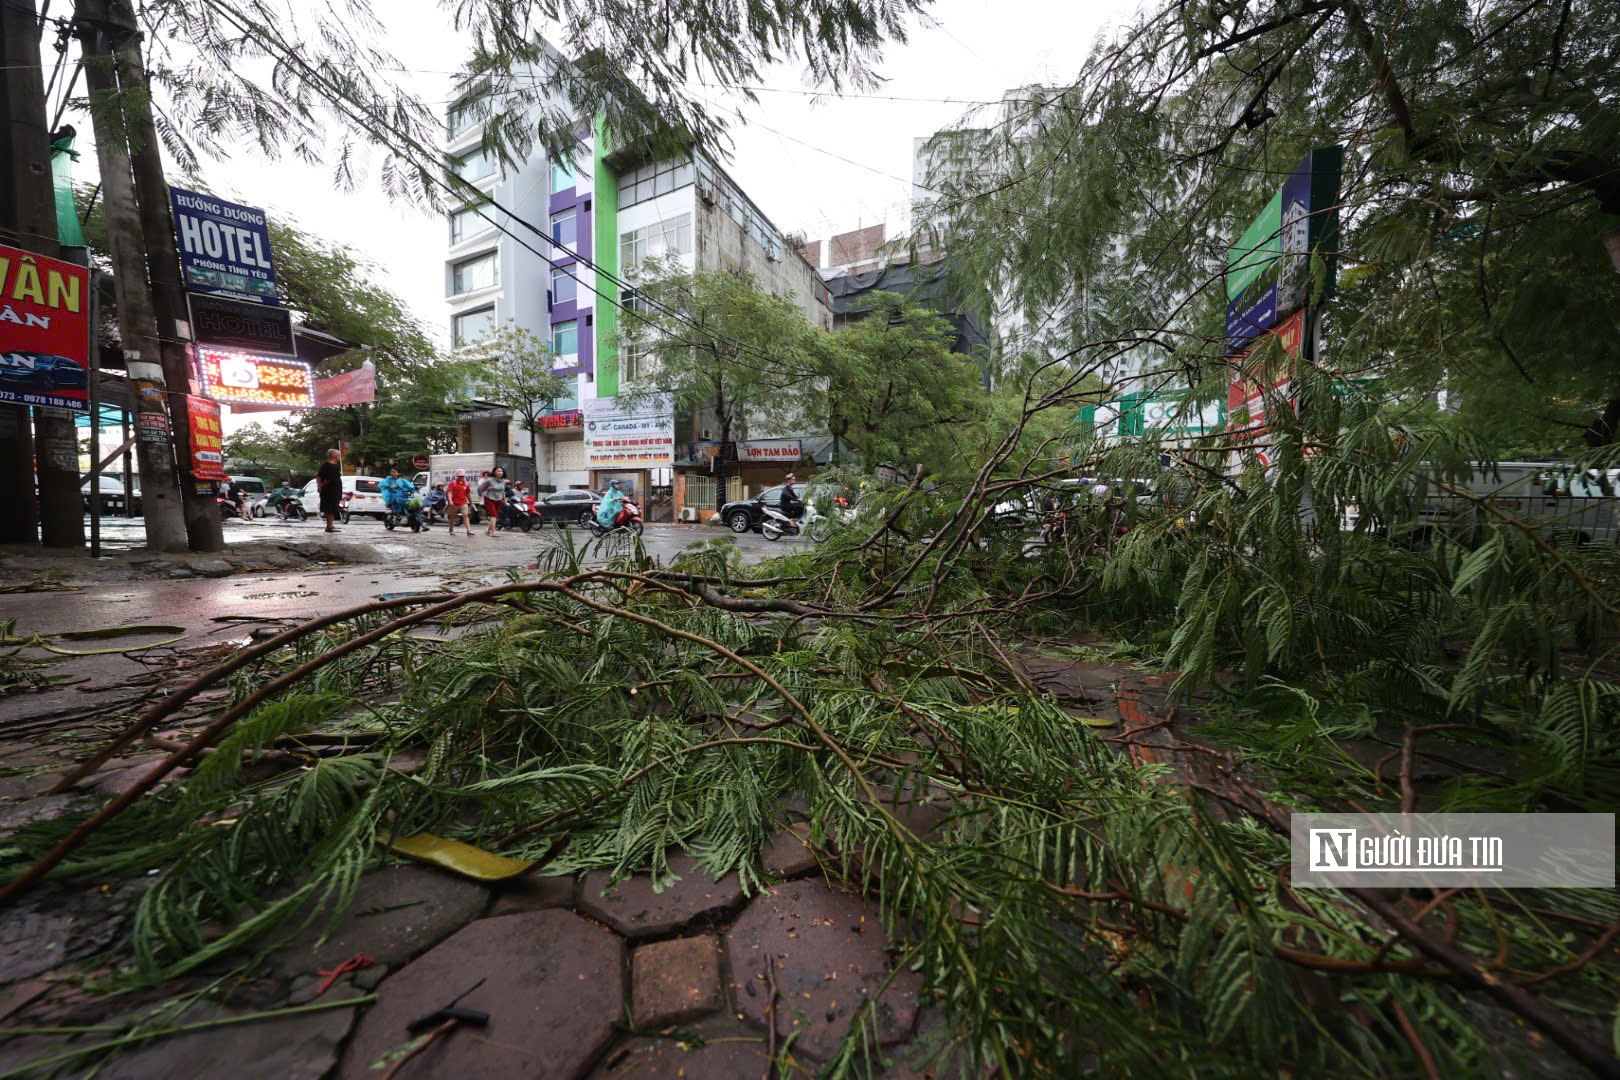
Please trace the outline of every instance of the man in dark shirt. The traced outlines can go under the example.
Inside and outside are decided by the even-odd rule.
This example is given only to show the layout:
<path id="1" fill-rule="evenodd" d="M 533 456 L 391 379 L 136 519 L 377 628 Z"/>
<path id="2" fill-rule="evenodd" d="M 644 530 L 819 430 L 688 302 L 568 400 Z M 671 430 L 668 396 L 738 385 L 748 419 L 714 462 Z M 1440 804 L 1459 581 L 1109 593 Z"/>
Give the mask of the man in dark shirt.
<path id="1" fill-rule="evenodd" d="M 327 460 L 320 468 L 317 475 L 321 511 L 326 523 L 326 532 L 336 532 L 335 521 L 341 511 L 342 485 L 342 472 L 340 462 L 340 453 L 336 448 L 327 451 Z"/>
<path id="2" fill-rule="evenodd" d="M 803 514 L 803 504 L 796 491 L 794 485 L 796 477 L 792 474 L 788 474 L 780 499 L 779 506 L 782 513 L 792 519 L 797 519 Z"/>

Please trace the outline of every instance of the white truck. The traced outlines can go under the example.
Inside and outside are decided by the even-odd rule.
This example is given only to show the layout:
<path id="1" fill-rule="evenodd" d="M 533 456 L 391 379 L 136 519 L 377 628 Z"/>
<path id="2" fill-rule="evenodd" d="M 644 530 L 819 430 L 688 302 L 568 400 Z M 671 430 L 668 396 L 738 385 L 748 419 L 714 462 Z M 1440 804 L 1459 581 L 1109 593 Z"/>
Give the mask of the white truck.
<path id="1" fill-rule="evenodd" d="M 424 490 L 436 484 L 449 482 L 457 469 L 465 469 L 469 480 L 475 486 L 480 473 L 502 466 L 510 481 L 523 481 L 527 491 L 534 492 L 536 476 L 532 459 L 516 455 L 492 452 L 437 454 L 431 455 L 429 469 L 415 474 L 413 481 L 419 490 Z"/>
<path id="2" fill-rule="evenodd" d="M 1486 504 L 1545 533 L 1568 532 L 1578 543 L 1613 542 L 1620 536 L 1620 470 L 1582 472 L 1559 462 L 1504 461 L 1492 466 L 1478 465 L 1464 485 L 1454 485 L 1468 492 L 1469 498 L 1430 486 L 1420 511 L 1419 540 L 1426 540 L 1429 533 L 1442 531 L 1461 537 L 1472 534 L 1481 518 L 1493 516 L 1478 500 L 1486 500 Z M 1350 505 L 1341 521 L 1344 528 L 1353 528 L 1360 510 Z"/>

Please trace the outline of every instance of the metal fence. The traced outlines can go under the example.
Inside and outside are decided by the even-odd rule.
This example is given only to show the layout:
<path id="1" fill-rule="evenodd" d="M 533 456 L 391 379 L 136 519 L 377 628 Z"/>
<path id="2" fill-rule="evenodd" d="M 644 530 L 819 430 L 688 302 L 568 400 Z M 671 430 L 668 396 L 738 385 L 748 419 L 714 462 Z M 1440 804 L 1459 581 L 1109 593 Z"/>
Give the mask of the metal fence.
<path id="1" fill-rule="evenodd" d="M 716 481 L 714 477 L 700 474 L 688 474 L 686 481 L 685 506 L 702 510 L 712 510 L 717 508 L 717 498 Z"/>

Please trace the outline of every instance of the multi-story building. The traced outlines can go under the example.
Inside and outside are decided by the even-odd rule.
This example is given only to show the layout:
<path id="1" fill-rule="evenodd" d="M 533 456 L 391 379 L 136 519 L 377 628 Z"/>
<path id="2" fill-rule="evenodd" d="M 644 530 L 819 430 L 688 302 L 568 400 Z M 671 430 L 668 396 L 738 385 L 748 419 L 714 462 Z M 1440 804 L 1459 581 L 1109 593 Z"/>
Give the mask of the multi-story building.
<path id="1" fill-rule="evenodd" d="M 586 438 L 587 417 L 612 413 L 612 399 L 650 374 L 613 347 L 623 283 L 634 279 L 636 266 L 653 257 L 676 257 L 688 271 L 731 269 L 749 272 L 766 291 L 795 298 L 811 323 L 830 329 L 832 318 L 827 292 L 812 268 L 761 210 L 710 157 L 700 154 L 655 161 L 632 146 L 616 146 L 600 118 L 581 118 L 573 157 L 552 160 L 540 148 L 514 167 L 504 168 L 480 147 L 487 111 L 481 102 L 499 87 L 487 86 L 458 100 L 447 112 L 447 150 L 457 161 L 457 172 L 489 202 L 450 213 L 445 268 L 452 345 L 467 346 L 498 326 L 513 322 L 552 344 L 556 373 L 571 380 L 573 392 L 543 418 L 539 432 L 523 431 L 515 415 L 484 407 L 463 419 L 463 448 L 535 454 L 539 488 L 600 487 L 617 478 L 645 498 L 673 489 L 675 456 L 702 430 L 702 418 L 672 416 L 667 446 L 653 440 L 623 453 Z M 552 49 L 550 64 L 568 63 Z"/>

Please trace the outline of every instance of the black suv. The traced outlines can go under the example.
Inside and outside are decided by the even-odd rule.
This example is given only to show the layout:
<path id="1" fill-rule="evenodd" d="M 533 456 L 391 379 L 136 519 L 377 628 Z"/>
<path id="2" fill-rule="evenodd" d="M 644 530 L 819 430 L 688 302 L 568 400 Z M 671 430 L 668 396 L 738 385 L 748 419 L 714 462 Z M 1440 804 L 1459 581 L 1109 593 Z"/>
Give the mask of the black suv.
<path id="1" fill-rule="evenodd" d="M 764 519 L 763 507 L 767 506 L 779 510 L 782 492 L 787 485 L 783 484 L 768 489 L 756 496 L 723 504 L 719 517 L 734 533 L 759 532 Z M 804 496 L 802 485 L 796 485 L 796 491 L 802 500 Z"/>

